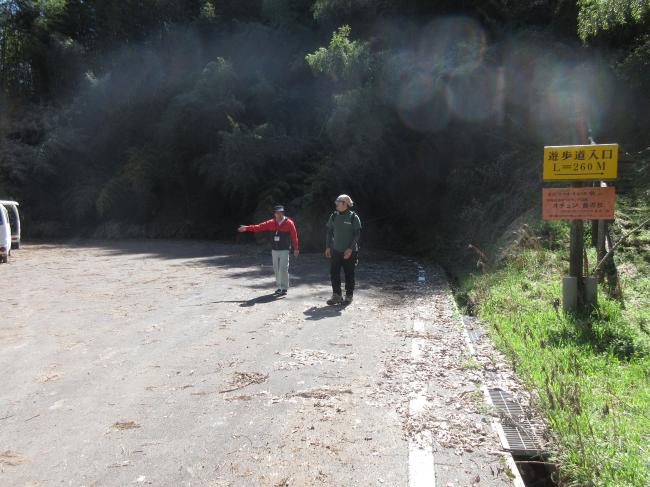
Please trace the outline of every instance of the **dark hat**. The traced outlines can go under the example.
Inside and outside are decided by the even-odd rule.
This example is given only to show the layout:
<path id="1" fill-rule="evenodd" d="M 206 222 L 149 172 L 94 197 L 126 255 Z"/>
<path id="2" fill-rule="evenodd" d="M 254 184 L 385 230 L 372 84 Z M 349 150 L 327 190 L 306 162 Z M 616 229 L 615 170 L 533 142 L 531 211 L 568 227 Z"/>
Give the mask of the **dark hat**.
<path id="1" fill-rule="evenodd" d="M 285 212 L 285 209 L 283 205 L 277 205 L 273 207 L 273 212 Z"/>

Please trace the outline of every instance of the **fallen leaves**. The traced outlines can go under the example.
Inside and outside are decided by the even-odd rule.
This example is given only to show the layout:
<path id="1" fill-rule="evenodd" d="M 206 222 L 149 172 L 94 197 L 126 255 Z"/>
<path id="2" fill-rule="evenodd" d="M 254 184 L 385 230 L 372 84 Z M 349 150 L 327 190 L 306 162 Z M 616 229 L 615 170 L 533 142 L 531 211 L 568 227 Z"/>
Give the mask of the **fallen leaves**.
<path id="1" fill-rule="evenodd" d="M 338 388 L 323 387 L 319 388 L 315 388 L 301 391 L 291 394 L 292 397 L 299 397 L 317 399 L 328 399 L 335 396 L 346 394 L 352 394 L 352 390 L 348 388 Z"/>
<path id="2" fill-rule="evenodd" d="M 141 427 L 139 424 L 134 421 L 129 421 L 125 422 L 117 422 L 113 424 L 113 428 L 118 430 L 122 430 L 137 429 Z"/>
<path id="3" fill-rule="evenodd" d="M 240 396 L 235 396 L 224 398 L 227 401 L 235 401 L 239 400 L 244 401 L 251 401 L 253 396 L 249 395 L 238 395 Z"/>
<path id="4" fill-rule="evenodd" d="M 40 376 L 35 379 L 37 383 L 43 383 L 52 382 L 58 380 L 62 378 L 62 374 L 54 373 L 48 373 Z"/>
<path id="5" fill-rule="evenodd" d="M 459 319 L 453 314 L 452 299 L 443 276 L 431 275 L 432 288 L 424 287 L 410 290 L 407 321 L 428 323 L 427 330 L 417 330 L 406 328 L 395 330 L 395 335 L 418 342 L 417 347 L 403 350 L 384 349 L 382 379 L 370 393 L 370 397 L 378 407 L 392 406 L 402 416 L 405 436 L 415 442 L 423 431 L 431 431 L 435 447 L 449 450 L 461 455 L 488 448 L 498 449 L 497 440 L 482 418 L 485 407 L 478 386 L 483 380 L 483 370 L 468 370 L 465 364 L 467 360 Z M 427 390 L 425 407 L 414 415 L 402 398 L 415 397 L 424 386 Z"/>
<path id="6" fill-rule="evenodd" d="M 21 454 L 17 452 L 11 450 L 7 450 L 0 453 L 0 465 L 13 466 L 17 466 L 28 462 L 27 458 Z"/>
<path id="7" fill-rule="evenodd" d="M 233 380 L 231 382 L 231 387 L 227 389 L 221 390 L 220 389 L 219 393 L 223 393 L 232 392 L 249 386 L 255 384 L 260 384 L 268 380 L 269 376 L 270 375 L 257 372 L 235 372 Z"/>
<path id="8" fill-rule="evenodd" d="M 291 360 L 277 362 L 275 366 L 275 370 L 293 370 L 305 367 L 318 365 L 324 362 L 342 362 L 347 360 L 351 357 L 348 355 L 338 355 L 332 354 L 324 350 L 318 350 L 293 348 L 290 352 L 282 354 Z"/>

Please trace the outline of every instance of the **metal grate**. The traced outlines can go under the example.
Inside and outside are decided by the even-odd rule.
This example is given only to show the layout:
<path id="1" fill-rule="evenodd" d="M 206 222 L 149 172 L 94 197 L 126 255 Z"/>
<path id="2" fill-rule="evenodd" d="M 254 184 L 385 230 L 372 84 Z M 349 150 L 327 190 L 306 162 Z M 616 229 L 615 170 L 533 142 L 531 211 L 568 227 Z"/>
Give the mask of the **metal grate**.
<path id="1" fill-rule="evenodd" d="M 535 429 L 528 419 L 525 418 L 521 406 L 516 402 L 511 394 L 500 389 L 489 389 L 489 396 L 494 406 L 500 414 L 501 418 L 501 427 L 504 435 L 500 435 L 504 448 L 511 451 L 514 455 L 531 456 L 537 456 L 543 453 L 540 439 L 535 432 Z"/>

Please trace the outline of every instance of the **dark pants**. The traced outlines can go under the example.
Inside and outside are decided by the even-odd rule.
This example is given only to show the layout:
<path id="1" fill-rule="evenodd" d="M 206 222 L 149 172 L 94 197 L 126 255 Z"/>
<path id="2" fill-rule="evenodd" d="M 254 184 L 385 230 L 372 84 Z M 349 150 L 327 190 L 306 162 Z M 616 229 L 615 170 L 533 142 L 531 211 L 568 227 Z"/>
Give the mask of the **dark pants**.
<path id="1" fill-rule="evenodd" d="M 341 295 L 341 269 L 342 267 L 345 275 L 345 284 L 346 294 L 352 296 L 354 292 L 355 284 L 355 267 L 357 263 L 358 256 L 358 252 L 353 252 L 351 257 L 347 260 L 343 258 L 344 253 L 332 249 L 331 254 L 331 261 L 330 274 L 333 293 L 336 294 Z"/>

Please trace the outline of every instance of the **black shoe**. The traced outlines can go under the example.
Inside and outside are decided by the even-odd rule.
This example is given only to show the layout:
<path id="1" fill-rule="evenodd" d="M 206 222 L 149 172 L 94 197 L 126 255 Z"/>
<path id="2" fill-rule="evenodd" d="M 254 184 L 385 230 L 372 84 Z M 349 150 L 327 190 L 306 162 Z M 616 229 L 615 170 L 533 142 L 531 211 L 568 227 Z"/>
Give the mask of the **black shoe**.
<path id="1" fill-rule="evenodd" d="M 347 305 L 352 303 L 353 299 L 353 295 L 351 294 L 346 294 L 346 295 L 342 303 Z"/>
<path id="2" fill-rule="evenodd" d="M 281 296 L 286 296 L 287 294 L 287 290 L 281 290 L 279 294 Z"/>
<path id="3" fill-rule="evenodd" d="M 279 288 L 275 290 L 273 294 L 276 295 L 280 295 L 282 293 L 282 289 Z"/>
<path id="4" fill-rule="evenodd" d="M 337 294 L 334 293 L 330 299 L 325 302 L 329 305 L 338 305 L 342 303 L 343 301 L 341 295 Z"/>

